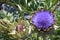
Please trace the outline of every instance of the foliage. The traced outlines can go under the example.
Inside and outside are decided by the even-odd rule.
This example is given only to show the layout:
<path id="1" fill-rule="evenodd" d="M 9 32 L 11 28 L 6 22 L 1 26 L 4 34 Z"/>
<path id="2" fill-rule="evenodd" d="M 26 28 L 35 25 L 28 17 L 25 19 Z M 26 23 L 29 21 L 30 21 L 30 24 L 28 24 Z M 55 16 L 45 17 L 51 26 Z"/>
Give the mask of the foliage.
<path id="1" fill-rule="evenodd" d="M 0 39 L 3 38 L 3 40 L 50 40 L 48 39 L 53 40 L 60 40 L 60 8 L 58 5 L 57 8 L 55 10 L 54 9 L 53 6 L 57 5 L 58 1 L 60 4 L 60 1 L 58 0 L 0 0 L 0 3 L 2 3 L 2 5 L 5 4 L 4 7 L 3 5 L 0 11 Z M 55 19 L 56 19 L 56 23 L 54 25 L 58 28 L 55 30 L 53 29 L 52 31 L 54 32 L 43 32 L 35 30 L 30 18 L 33 16 L 31 15 L 35 15 L 34 14 L 37 10 L 41 10 L 43 8 L 44 10 L 44 7 L 47 11 L 48 10 L 52 11 L 54 10 Z M 17 32 L 16 30 L 16 26 L 19 25 L 21 25 L 19 24 L 23 25 L 24 29 L 23 32 Z M 1 8 L 1 4 L 0 6 Z M 14 30 L 14 31 L 13 32 L 13 30 Z M 43 34 L 44 34 L 44 35 L 43 36 Z M 53 9 L 53 10 L 52 10 L 52 9 Z"/>

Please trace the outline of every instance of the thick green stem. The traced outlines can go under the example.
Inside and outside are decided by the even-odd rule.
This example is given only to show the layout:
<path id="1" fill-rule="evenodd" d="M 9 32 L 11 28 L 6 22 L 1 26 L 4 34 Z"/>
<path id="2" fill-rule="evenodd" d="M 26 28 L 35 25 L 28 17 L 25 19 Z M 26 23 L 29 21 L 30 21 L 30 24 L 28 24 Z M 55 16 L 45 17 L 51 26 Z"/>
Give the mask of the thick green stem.
<path id="1" fill-rule="evenodd" d="M 60 1 L 58 1 L 57 4 L 54 5 L 51 9 L 52 13 L 53 12 L 58 8 L 59 5 L 60 7 Z"/>
<path id="2" fill-rule="evenodd" d="M 39 36 L 37 32 L 37 40 L 39 40 Z"/>
<path id="3" fill-rule="evenodd" d="M 43 36 L 43 40 L 46 40 L 46 38 L 47 37 Z"/>

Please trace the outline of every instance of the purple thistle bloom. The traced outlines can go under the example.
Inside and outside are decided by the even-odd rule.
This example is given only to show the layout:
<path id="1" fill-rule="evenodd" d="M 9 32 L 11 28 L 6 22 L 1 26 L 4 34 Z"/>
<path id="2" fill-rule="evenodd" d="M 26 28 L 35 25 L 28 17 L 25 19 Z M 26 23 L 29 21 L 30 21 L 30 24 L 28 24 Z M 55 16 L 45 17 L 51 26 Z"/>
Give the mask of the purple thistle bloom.
<path id="1" fill-rule="evenodd" d="M 34 25 L 38 28 L 42 30 L 44 29 L 48 29 L 50 27 L 54 24 L 54 16 L 52 12 L 46 10 L 44 11 L 39 11 L 35 14 L 34 15 L 32 18 L 32 21 Z"/>
<path id="2" fill-rule="evenodd" d="M 16 31 L 21 31 L 19 32 L 23 31 L 23 26 L 21 25 L 17 25 L 16 27 Z"/>

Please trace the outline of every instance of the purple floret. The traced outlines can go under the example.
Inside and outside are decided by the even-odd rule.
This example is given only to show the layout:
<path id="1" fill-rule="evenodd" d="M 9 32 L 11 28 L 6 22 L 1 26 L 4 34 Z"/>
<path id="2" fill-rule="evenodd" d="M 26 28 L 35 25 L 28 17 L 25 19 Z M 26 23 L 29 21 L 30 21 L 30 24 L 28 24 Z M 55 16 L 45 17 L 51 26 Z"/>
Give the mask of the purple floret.
<path id="1" fill-rule="evenodd" d="M 47 28 L 51 27 L 52 24 L 54 24 L 54 16 L 52 12 L 48 11 L 38 11 L 37 14 L 36 12 L 32 18 L 32 21 L 34 25 L 38 28 L 42 30 L 45 29 L 49 29 Z"/>

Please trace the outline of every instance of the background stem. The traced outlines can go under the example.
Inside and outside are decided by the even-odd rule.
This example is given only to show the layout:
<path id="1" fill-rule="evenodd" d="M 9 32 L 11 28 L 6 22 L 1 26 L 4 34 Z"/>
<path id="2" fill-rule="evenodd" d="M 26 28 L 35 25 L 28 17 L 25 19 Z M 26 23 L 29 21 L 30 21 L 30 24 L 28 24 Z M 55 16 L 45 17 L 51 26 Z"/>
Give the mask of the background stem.
<path id="1" fill-rule="evenodd" d="M 58 8 L 59 5 L 60 7 L 60 1 L 58 1 L 57 4 L 54 5 L 51 9 L 52 13 L 53 12 L 57 9 L 55 8 Z"/>
<path id="2" fill-rule="evenodd" d="M 37 40 L 39 40 L 39 36 L 37 32 Z"/>

